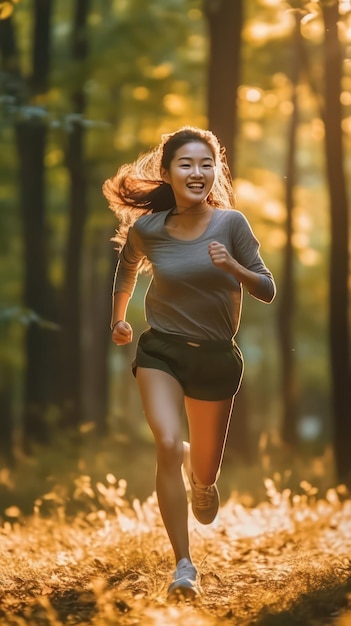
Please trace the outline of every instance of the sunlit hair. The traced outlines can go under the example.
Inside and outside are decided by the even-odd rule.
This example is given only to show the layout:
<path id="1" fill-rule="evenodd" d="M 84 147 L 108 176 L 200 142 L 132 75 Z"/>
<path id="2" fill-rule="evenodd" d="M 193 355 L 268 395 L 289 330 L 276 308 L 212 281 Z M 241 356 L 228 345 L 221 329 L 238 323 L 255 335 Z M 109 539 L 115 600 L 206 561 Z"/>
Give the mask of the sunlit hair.
<path id="1" fill-rule="evenodd" d="M 184 126 L 174 133 L 162 135 L 160 144 L 147 152 L 140 155 L 138 159 L 132 163 L 121 166 L 115 175 L 104 182 L 102 190 L 109 203 L 109 207 L 119 219 L 119 226 L 113 239 L 121 247 L 125 242 L 129 227 L 143 214 L 170 210 L 175 207 L 175 199 L 171 185 L 161 180 L 161 167 L 168 171 L 177 150 L 187 143 L 197 141 L 209 146 L 215 162 L 216 170 L 215 182 L 207 198 L 208 205 L 220 208 L 234 208 L 235 202 L 232 183 L 232 179 L 225 155 L 225 149 L 221 147 L 216 136 L 210 131 L 190 126 Z"/>

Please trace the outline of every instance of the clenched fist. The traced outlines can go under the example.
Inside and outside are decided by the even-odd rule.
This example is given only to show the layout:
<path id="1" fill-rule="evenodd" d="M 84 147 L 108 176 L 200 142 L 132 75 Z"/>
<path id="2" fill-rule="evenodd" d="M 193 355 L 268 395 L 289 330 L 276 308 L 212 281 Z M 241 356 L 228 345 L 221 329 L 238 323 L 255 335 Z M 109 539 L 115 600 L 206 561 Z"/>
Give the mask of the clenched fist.
<path id="1" fill-rule="evenodd" d="M 132 328 L 128 322 L 124 321 L 118 321 L 113 328 L 112 335 L 112 340 L 115 344 L 119 346 L 128 344 L 132 342 L 133 336 L 133 332 Z"/>
<path id="2" fill-rule="evenodd" d="M 209 244 L 208 251 L 213 264 L 217 267 L 225 271 L 232 273 L 235 268 L 236 263 L 237 263 L 229 253 L 225 245 L 219 243 L 219 242 L 214 241 Z"/>

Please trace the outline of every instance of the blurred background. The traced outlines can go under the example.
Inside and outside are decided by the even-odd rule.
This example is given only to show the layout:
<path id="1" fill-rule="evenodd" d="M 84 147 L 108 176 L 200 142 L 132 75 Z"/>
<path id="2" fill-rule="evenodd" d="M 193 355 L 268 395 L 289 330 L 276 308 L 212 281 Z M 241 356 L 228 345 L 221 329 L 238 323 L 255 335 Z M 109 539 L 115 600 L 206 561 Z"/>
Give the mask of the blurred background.
<path id="1" fill-rule="evenodd" d="M 261 254 L 277 280 L 277 299 L 268 307 L 245 294 L 241 326 L 237 340 L 245 356 L 245 375 L 232 421 L 222 479 L 224 492 L 258 488 L 257 477 L 270 474 L 283 486 L 295 475 L 324 485 L 351 479 L 351 413 L 349 223 L 351 149 L 351 0 L 290 1 L 262 0 L 0 0 L 0 505 L 21 497 L 27 503 L 51 481 L 86 473 L 95 476 L 111 471 L 126 479 L 134 496 L 147 497 L 153 488 L 154 456 L 152 439 L 144 418 L 130 366 L 139 333 L 145 328 L 143 297 L 150 277 L 142 275 L 129 309 L 129 320 L 134 328 L 134 344 L 118 349 L 110 341 L 111 289 L 117 254 L 111 241 L 117 222 L 101 192 L 103 181 L 114 174 L 118 166 L 158 143 L 161 135 L 187 124 L 210 128 L 226 147 L 239 209 L 247 216 L 261 244 Z"/>

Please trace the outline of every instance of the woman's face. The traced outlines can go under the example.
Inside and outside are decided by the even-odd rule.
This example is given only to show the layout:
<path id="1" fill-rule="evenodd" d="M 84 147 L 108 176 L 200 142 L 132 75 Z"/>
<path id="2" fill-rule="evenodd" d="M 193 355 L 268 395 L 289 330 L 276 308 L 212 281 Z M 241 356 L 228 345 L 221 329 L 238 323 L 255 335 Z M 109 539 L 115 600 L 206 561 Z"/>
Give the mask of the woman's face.
<path id="1" fill-rule="evenodd" d="M 171 185 L 176 199 L 176 204 L 178 208 L 187 208 L 199 204 L 205 200 L 210 192 L 214 183 L 216 174 L 215 161 L 210 147 L 205 143 L 198 141 L 193 141 L 185 144 L 177 150 L 171 162 L 169 170 L 162 169 L 161 174 L 163 180 Z"/>

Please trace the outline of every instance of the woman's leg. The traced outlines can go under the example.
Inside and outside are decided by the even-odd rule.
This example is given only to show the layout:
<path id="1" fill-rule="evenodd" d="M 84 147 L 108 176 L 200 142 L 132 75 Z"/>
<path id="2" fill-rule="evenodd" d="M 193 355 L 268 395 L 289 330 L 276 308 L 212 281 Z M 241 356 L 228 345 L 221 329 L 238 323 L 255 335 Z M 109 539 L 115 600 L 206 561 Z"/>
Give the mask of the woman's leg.
<path id="1" fill-rule="evenodd" d="M 188 418 L 190 439 L 190 459 L 194 480 L 204 485 L 211 485 L 215 483 L 219 476 L 232 411 L 233 405 L 233 398 L 219 401 L 206 401 L 185 397 L 185 406 Z"/>
<path id="2" fill-rule="evenodd" d="M 181 559 L 186 558 L 191 560 L 189 552 L 188 521 L 188 509 L 186 493 L 181 470 L 183 459 L 183 452 L 181 418 L 184 405 L 184 396 L 183 391 L 177 380 L 165 372 L 155 369 L 138 367 L 136 377 L 145 414 L 154 436 L 157 450 L 156 491 L 161 515 L 175 555 L 176 563 Z"/>

